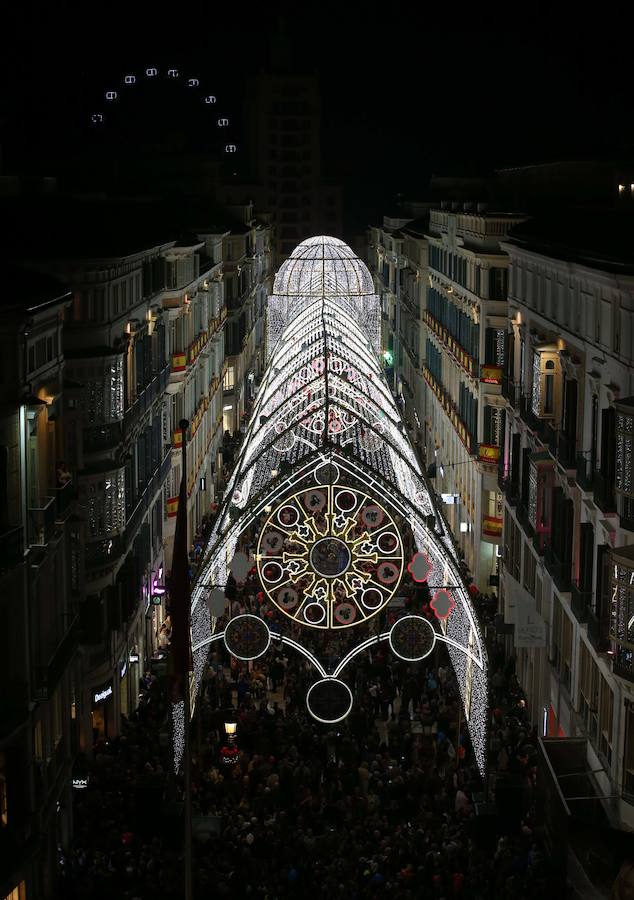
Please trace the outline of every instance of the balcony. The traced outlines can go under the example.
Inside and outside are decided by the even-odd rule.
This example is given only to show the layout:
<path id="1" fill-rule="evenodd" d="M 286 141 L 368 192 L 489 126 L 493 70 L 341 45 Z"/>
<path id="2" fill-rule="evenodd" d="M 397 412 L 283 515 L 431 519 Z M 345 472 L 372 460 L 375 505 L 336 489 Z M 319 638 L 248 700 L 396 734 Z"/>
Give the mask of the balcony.
<path id="1" fill-rule="evenodd" d="M 37 507 L 29 507 L 28 513 L 29 529 L 28 528 L 30 546 L 46 546 L 53 537 L 55 533 L 56 511 L 56 501 L 55 497 L 47 497 L 41 501 L 41 505 Z"/>
<path id="2" fill-rule="evenodd" d="M 23 561 L 24 553 L 24 540 L 23 529 L 21 525 L 9 526 L 0 536 L 0 572 L 8 571 L 16 567 Z"/>
<path id="3" fill-rule="evenodd" d="M 613 481 L 607 479 L 599 472 L 594 472 L 594 499 L 597 505 L 605 513 L 611 513 L 616 512 L 616 505 Z"/>
<path id="4" fill-rule="evenodd" d="M 423 314 L 423 319 L 430 329 L 434 332 L 437 337 L 449 350 L 457 362 L 468 374 L 474 378 L 478 378 L 478 363 L 476 359 L 470 355 L 439 321 L 435 318 L 429 310 L 425 310 Z"/>
<path id="5" fill-rule="evenodd" d="M 593 470 L 592 461 L 582 453 L 577 453 L 576 464 L 576 480 L 582 490 L 588 492 L 593 491 L 595 479 L 595 474 Z"/>
<path id="6" fill-rule="evenodd" d="M 502 385 L 501 391 L 502 395 L 510 404 L 514 409 L 518 409 L 520 404 L 520 398 L 521 394 L 520 389 L 520 385 L 511 380 L 507 375 L 503 374 L 501 383 Z"/>
<path id="7" fill-rule="evenodd" d="M 571 607 L 576 618 L 580 624 L 585 624 L 588 620 L 588 611 L 591 607 L 592 597 L 592 591 L 583 591 L 576 582 L 571 581 Z"/>
<path id="8" fill-rule="evenodd" d="M 563 432 L 559 432 L 557 443 L 557 457 L 560 465 L 566 470 L 576 470 L 577 464 L 576 442 L 575 438 L 571 438 Z"/>
<path id="9" fill-rule="evenodd" d="M 72 506 L 76 497 L 76 491 L 71 481 L 54 489 L 56 501 L 56 513 L 58 519 L 65 519 L 72 509 Z"/>
<path id="10" fill-rule="evenodd" d="M 46 700 L 51 696 L 64 673 L 76 649 L 79 638 L 79 613 L 73 613 L 70 617 L 70 621 L 60 642 L 50 658 L 47 666 L 36 668 L 34 690 L 39 700 Z"/>
<path id="11" fill-rule="evenodd" d="M 617 643 L 613 658 L 613 672 L 620 677 L 634 683 L 634 650 L 620 646 Z"/>
<path id="12" fill-rule="evenodd" d="M 552 547 L 545 547 L 544 558 L 545 564 L 554 581 L 557 588 L 563 592 L 567 592 L 571 590 L 571 575 L 568 569 L 559 558 Z"/>
<path id="13" fill-rule="evenodd" d="M 530 540 L 531 540 L 535 532 L 534 528 L 530 520 L 528 509 L 526 504 L 521 500 L 517 503 L 516 516 L 519 523 Z"/>
<path id="14" fill-rule="evenodd" d="M 470 454 L 475 453 L 474 442 L 472 436 L 467 427 L 460 416 L 457 405 L 453 400 L 450 394 L 440 382 L 438 382 L 427 367 L 423 366 L 423 375 L 428 383 L 431 387 L 438 400 L 442 405 L 455 430 Z"/>
<path id="15" fill-rule="evenodd" d="M 589 640 L 597 652 L 602 653 L 606 652 L 609 648 L 609 640 L 607 623 L 598 617 L 592 608 L 588 606 L 586 612 Z"/>

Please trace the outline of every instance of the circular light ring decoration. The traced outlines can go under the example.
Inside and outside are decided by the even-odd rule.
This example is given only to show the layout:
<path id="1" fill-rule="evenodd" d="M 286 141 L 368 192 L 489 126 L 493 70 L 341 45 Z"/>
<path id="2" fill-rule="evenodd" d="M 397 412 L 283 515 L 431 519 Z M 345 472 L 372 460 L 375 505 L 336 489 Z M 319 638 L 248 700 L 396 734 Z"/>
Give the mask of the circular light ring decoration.
<path id="1" fill-rule="evenodd" d="M 320 602 L 311 602 L 304 607 L 303 614 L 307 624 L 314 626 L 320 625 L 326 619 L 326 609 Z"/>
<path id="2" fill-rule="evenodd" d="M 326 462 L 318 466 L 315 470 L 314 474 L 316 482 L 321 485 L 336 484 L 339 480 L 341 474 L 339 466 L 335 463 Z"/>
<path id="3" fill-rule="evenodd" d="M 294 588 L 286 587 L 278 591 L 276 601 L 278 606 L 285 611 L 289 611 L 293 609 L 297 606 L 299 599 L 298 593 Z"/>
<path id="4" fill-rule="evenodd" d="M 124 96 L 134 92 L 134 86 L 143 83 L 153 83 L 170 82 L 180 84 L 185 89 L 185 93 L 194 94 L 200 104 L 211 112 L 218 101 L 216 95 L 206 93 L 198 77 L 190 72 L 184 72 L 175 67 L 160 69 L 154 66 L 141 66 L 134 71 L 123 74 L 116 78 L 111 79 L 107 86 L 102 89 L 101 98 L 110 107 L 118 105 L 118 101 Z M 92 126 L 103 127 L 106 121 L 106 116 L 100 108 L 91 113 L 89 120 Z M 231 125 L 231 120 L 225 115 L 215 118 L 215 124 L 217 128 L 225 129 Z M 224 153 L 235 153 L 238 149 L 236 143 L 231 143 L 224 146 Z"/>
<path id="5" fill-rule="evenodd" d="M 382 606 L 383 598 L 382 592 L 376 588 L 367 588 L 362 591 L 360 601 L 363 607 L 371 611 L 376 611 Z"/>
<path id="6" fill-rule="evenodd" d="M 261 528 L 257 544 L 256 563 L 264 591 L 278 610 L 301 625 L 325 629 L 337 629 L 354 626 L 373 616 L 388 604 L 398 587 L 405 565 L 402 537 L 393 516 L 376 498 L 356 487 L 334 483 L 317 483 L 314 489 L 304 488 L 283 499 L 269 513 Z M 316 481 L 327 474 L 323 462 L 315 473 Z M 282 537 L 276 541 L 280 547 L 272 547 L 272 535 Z"/>
<path id="7" fill-rule="evenodd" d="M 340 722 L 348 716 L 352 708 L 353 698 L 352 692 L 347 684 L 339 679 L 332 677 L 327 677 L 312 684 L 306 695 L 306 705 L 309 713 L 317 721 L 324 724 L 335 724 Z"/>
<path id="8" fill-rule="evenodd" d="M 259 617 L 249 614 L 244 614 L 234 618 L 227 624 L 224 634 L 224 643 L 228 652 L 238 659 L 246 661 L 256 659 L 266 653 L 270 645 L 271 635 L 268 627 Z"/>
<path id="9" fill-rule="evenodd" d="M 389 645 L 396 656 L 405 661 L 411 662 L 420 661 L 430 655 L 434 648 L 436 641 L 436 634 L 434 628 L 428 620 L 420 616 L 403 616 L 397 620 L 390 631 L 388 639 Z"/>
<path id="10" fill-rule="evenodd" d="M 326 505 L 327 501 L 326 494 L 321 490 L 311 490 L 313 491 L 308 491 L 304 494 L 303 501 L 305 508 L 311 512 L 321 512 Z"/>
<path id="11" fill-rule="evenodd" d="M 280 581 L 283 575 L 283 569 L 281 564 L 277 561 L 269 562 L 267 561 L 262 568 L 261 575 L 263 580 L 270 584 L 274 584 Z"/>
<path id="12" fill-rule="evenodd" d="M 337 509 L 341 512 L 350 514 L 356 508 L 357 502 L 357 496 L 352 492 L 347 490 L 343 490 L 336 493 L 334 499 Z"/>
<path id="13" fill-rule="evenodd" d="M 277 520 L 282 526 L 291 528 L 299 522 L 300 518 L 300 513 L 296 506 L 290 505 L 282 505 L 277 512 Z"/>
<path id="14" fill-rule="evenodd" d="M 270 553 L 280 551 L 284 543 L 284 536 L 279 531 L 273 530 L 268 530 L 263 536 L 262 543 L 264 548 Z"/>
<path id="15" fill-rule="evenodd" d="M 290 451 L 296 443 L 296 436 L 294 431 L 291 427 L 289 430 L 287 422 L 279 419 L 272 428 L 276 434 L 281 435 L 280 438 L 273 443 L 273 448 L 280 454 Z"/>

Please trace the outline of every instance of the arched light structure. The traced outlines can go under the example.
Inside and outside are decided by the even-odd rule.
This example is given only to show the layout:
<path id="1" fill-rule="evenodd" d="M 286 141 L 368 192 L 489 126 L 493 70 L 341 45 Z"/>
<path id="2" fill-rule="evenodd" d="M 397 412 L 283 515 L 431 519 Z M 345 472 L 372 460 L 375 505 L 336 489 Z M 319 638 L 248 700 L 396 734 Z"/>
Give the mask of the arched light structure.
<path id="1" fill-rule="evenodd" d="M 225 497 L 210 537 L 200 574 L 192 593 L 192 637 L 195 689 L 202 678 L 209 642 L 218 637 L 205 600 L 212 589 L 227 582 L 228 568 L 241 532 L 301 490 L 349 486 L 382 504 L 392 517 L 408 524 L 418 550 L 431 566 L 426 579 L 432 595 L 445 590 L 454 603 L 446 617 L 438 617 L 434 625 L 437 640 L 446 643 L 457 677 L 469 730 L 480 772 L 484 773 L 487 708 L 487 663 L 484 643 L 446 524 L 427 488 L 398 409 L 383 376 L 380 356 L 380 300 L 374 292 L 370 272 L 347 245 L 332 237 L 316 237 L 300 244 L 278 272 L 269 305 L 268 364 Z M 346 655 L 331 675 L 335 678 L 353 657 L 375 642 L 389 639 L 388 632 L 364 639 Z M 310 659 L 312 654 L 298 642 L 283 638 Z M 177 766 L 180 758 L 180 740 L 175 734 L 175 755 Z M 373 537 L 368 534 L 366 553 L 371 553 Z"/>

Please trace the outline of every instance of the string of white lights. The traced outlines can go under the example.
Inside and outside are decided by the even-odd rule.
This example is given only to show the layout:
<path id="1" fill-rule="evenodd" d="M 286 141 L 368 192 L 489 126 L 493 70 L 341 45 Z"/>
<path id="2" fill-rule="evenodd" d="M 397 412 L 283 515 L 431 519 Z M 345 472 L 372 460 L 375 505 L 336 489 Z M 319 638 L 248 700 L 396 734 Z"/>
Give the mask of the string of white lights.
<path id="1" fill-rule="evenodd" d="M 227 486 L 223 508 L 212 529 L 198 579 L 192 593 L 192 642 L 194 649 L 193 689 L 198 688 L 211 641 L 219 639 L 204 599 L 214 585 L 226 585 L 228 566 L 241 534 L 280 501 L 309 484 L 319 484 L 319 468 L 328 462 L 339 470 L 343 483 L 362 485 L 365 494 L 379 499 L 411 526 L 418 551 L 427 555 L 431 568 L 427 581 L 432 594 L 451 604 L 435 630 L 437 639 L 446 642 L 458 679 L 467 722 L 478 765 L 484 772 L 487 707 L 487 668 L 484 644 L 446 524 L 432 501 L 394 399 L 384 379 L 379 355 L 380 305 L 368 271 L 345 244 L 330 238 L 316 238 L 302 244 L 279 272 L 269 304 L 268 365 L 257 396 L 237 463 Z M 332 677 L 300 642 L 281 635 L 281 640 L 307 657 L 324 678 L 335 678 L 356 655 L 388 635 L 367 637 L 339 662 Z M 429 528 L 428 517 L 433 515 L 440 531 Z M 329 446 L 319 450 L 326 436 Z"/>

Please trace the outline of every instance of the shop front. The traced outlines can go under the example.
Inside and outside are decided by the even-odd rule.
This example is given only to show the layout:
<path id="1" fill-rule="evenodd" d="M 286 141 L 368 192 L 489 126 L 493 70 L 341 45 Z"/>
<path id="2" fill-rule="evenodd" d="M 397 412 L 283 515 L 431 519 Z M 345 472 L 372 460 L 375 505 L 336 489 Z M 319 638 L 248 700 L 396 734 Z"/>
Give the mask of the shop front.
<path id="1" fill-rule="evenodd" d="M 108 740 L 114 738 L 117 732 L 115 719 L 113 679 L 91 691 L 91 718 L 93 742 L 101 739 Z"/>

